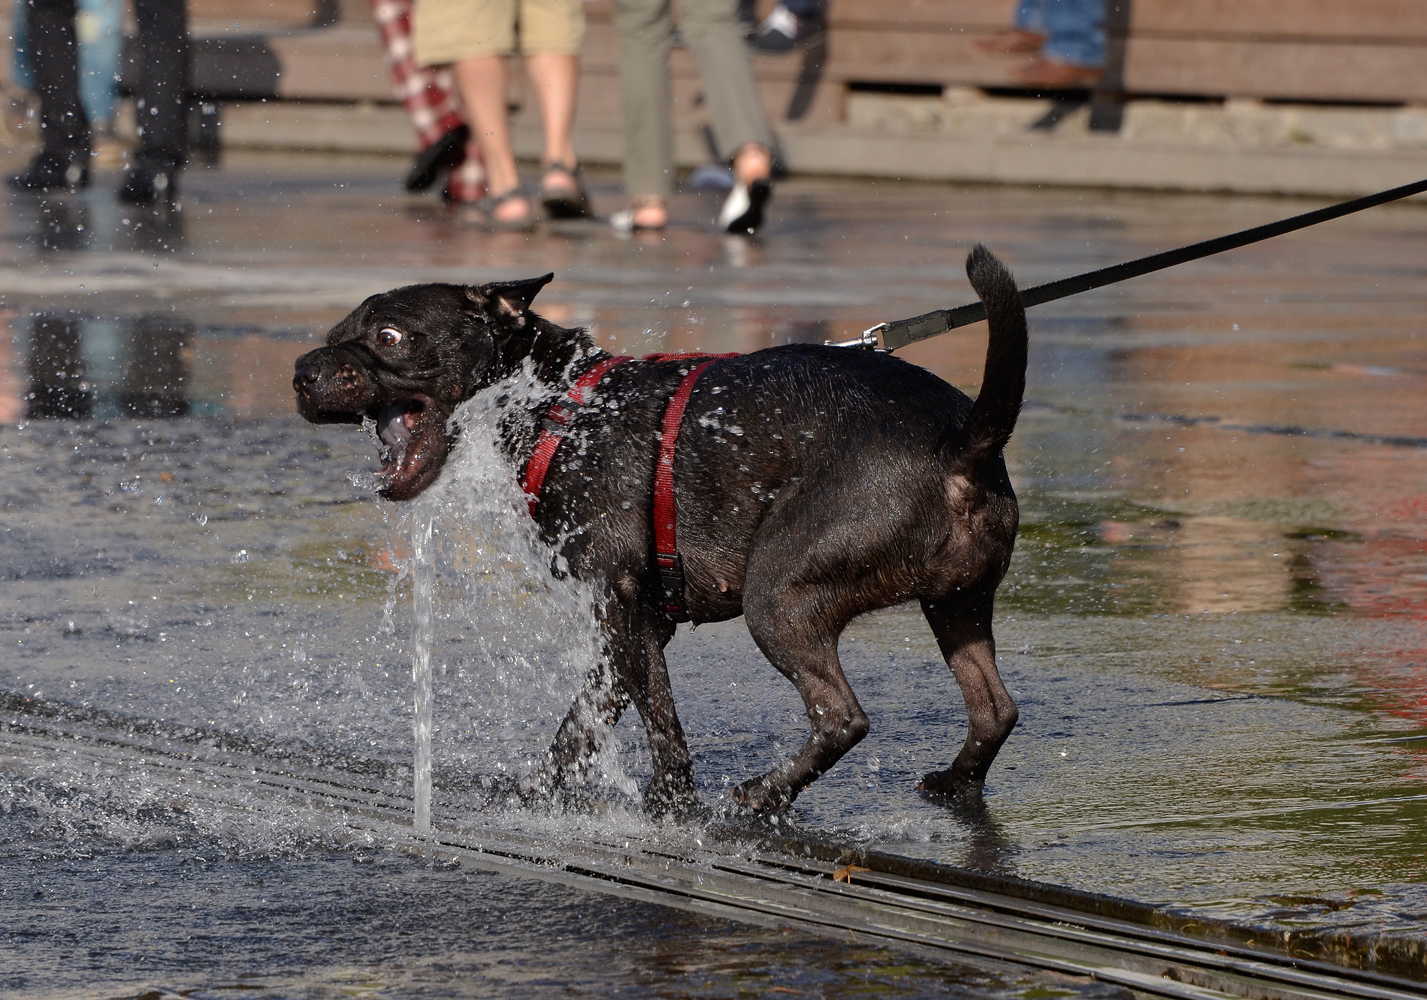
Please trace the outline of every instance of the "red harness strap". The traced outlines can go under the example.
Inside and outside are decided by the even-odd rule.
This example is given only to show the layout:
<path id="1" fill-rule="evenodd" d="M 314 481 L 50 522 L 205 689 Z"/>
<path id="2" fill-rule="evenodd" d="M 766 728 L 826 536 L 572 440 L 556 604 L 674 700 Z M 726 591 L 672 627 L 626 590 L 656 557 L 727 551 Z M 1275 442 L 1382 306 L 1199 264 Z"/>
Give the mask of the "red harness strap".
<path id="1" fill-rule="evenodd" d="M 662 611 L 676 621 L 688 620 L 685 598 L 685 582 L 682 560 L 677 551 L 676 516 L 673 489 L 673 468 L 676 443 L 683 415 L 699 376 L 716 361 L 739 356 L 735 354 L 655 354 L 646 356 L 646 360 L 657 361 L 706 359 L 684 375 L 667 406 L 663 421 L 659 455 L 654 478 L 653 514 L 656 563 L 662 590 Z"/>
<path id="2" fill-rule="evenodd" d="M 699 376 L 716 361 L 740 356 L 736 353 L 720 354 L 688 353 L 653 353 L 642 359 L 653 362 L 702 360 L 693 369 L 685 373 L 666 407 L 654 480 L 653 520 L 656 563 L 662 592 L 661 609 L 675 621 L 688 620 L 684 594 L 685 584 L 682 561 L 677 551 L 675 506 L 673 490 L 673 467 L 676 443 L 683 415 Z M 562 400 L 554 404 L 547 413 L 522 479 L 522 488 L 529 497 L 530 514 L 534 514 L 542 486 L 561 440 L 587 401 L 588 394 L 613 367 L 632 359 L 621 355 L 603 360 L 582 374 Z"/>
<path id="3" fill-rule="evenodd" d="M 532 454 L 527 463 L 521 484 L 523 490 L 529 497 L 529 513 L 534 514 L 542 486 L 554 456 L 565 433 L 587 401 L 587 395 L 613 367 L 631 359 L 626 356 L 616 356 L 601 361 L 582 374 L 568 391 L 564 399 L 552 405 L 545 417 Z"/>

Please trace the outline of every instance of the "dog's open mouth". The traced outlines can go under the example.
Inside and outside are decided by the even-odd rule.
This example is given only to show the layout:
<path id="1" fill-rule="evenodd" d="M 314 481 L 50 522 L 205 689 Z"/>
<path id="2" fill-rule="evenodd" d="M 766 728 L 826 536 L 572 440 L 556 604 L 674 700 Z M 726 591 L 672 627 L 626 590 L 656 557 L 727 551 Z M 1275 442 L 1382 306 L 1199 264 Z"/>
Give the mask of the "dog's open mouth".
<path id="1" fill-rule="evenodd" d="M 437 477 L 449 450 L 450 440 L 446 427 L 449 416 L 427 396 L 416 396 L 380 407 L 372 416 L 375 421 L 382 465 L 379 477 L 381 496 L 391 500 L 406 500 L 418 495 Z"/>

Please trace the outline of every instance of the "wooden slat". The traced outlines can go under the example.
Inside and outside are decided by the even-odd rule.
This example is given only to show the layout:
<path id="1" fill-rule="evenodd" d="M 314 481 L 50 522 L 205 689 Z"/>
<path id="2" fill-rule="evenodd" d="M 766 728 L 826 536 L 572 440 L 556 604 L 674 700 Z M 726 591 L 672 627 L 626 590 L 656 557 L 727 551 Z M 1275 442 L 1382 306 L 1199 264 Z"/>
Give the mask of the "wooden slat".
<path id="1" fill-rule="evenodd" d="M 1017 61 L 987 56 L 974 48 L 974 35 L 945 32 L 858 29 L 838 32 L 829 41 L 829 57 L 823 73 L 824 84 L 856 81 L 1001 86 L 1008 84 L 1010 71 L 1018 65 Z M 581 62 L 586 71 L 613 73 L 618 71 L 618 40 L 612 24 L 589 23 Z M 755 75 L 761 80 L 796 80 L 801 70 L 802 56 L 754 58 Z M 697 68 L 690 52 L 680 49 L 671 54 L 671 74 L 677 78 L 697 76 Z"/>
<path id="2" fill-rule="evenodd" d="M 383 51 L 374 29 L 365 25 L 314 32 L 303 32 L 270 37 L 269 44 L 281 63 L 282 73 L 278 83 L 279 96 L 289 99 L 393 101 L 393 90 Z"/>
<path id="3" fill-rule="evenodd" d="M 315 0 L 188 0 L 189 18 L 195 25 L 220 26 L 231 29 L 236 25 L 247 31 L 258 26 L 282 26 L 301 27 L 312 22 L 316 9 Z"/>
<path id="4" fill-rule="evenodd" d="M 829 22 L 833 28 L 852 26 L 914 27 L 927 26 L 962 29 L 982 33 L 999 31 L 1010 25 L 1016 8 L 1016 0 L 834 0 L 829 7 Z M 613 14 L 613 0 L 590 0 L 585 5 L 586 18 L 591 22 L 611 23 Z M 772 0 L 764 0 L 758 5 L 760 18 L 774 6 Z"/>
<path id="5" fill-rule="evenodd" d="M 834 30 L 840 27 L 861 26 L 913 27 L 922 26 L 948 28 L 981 34 L 1001 31 L 1011 25 L 1016 7 L 1015 0 L 832 0 L 829 11 L 829 21 Z"/>
<path id="6" fill-rule="evenodd" d="M 1133 0 L 1131 30 L 1134 35 L 1167 34 L 1205 38 L 1237 38 L 1241 40 L 1304 39 L 1338 42 L 1384 40 L 1394 43 L 1417 39 L 1427 40 L 1427 4 L 1419 0 Z"/>
<path id="7" fill-rule="evenodd" d="M 1427 45 L 1325 44 L 1139 38 L 1130 39 L 1125 68 L 1126 88 L 1132 92 L 1339 101 L 1427 102 Z"/>
<path id="8" fill-rule="evenodd" d="M 617 76 L 584 72 L 581 77 L 577 101 L 577 119 L 582 123 L 594 126 L 618 128 L 621 120 L 620 96 Z M 709 120 L 708 109 L 697 99 L 703 90 L 702 82 L 695 77 L 685 77 L 672 80 L 673 116 L 677 127 L 701 124 Z M 813 105 L 800 122 L 805 125 L 834 123 L 842 118 L 842 93 L 840 87 L 822 87 Z M 766 110 L 775 127 L 783 121 L 795 88 L 795 82 L 781 81 L 760 81 L 759 90 Z M 531 98 L 522 91 L 521 104 L 530 104 Z"/>

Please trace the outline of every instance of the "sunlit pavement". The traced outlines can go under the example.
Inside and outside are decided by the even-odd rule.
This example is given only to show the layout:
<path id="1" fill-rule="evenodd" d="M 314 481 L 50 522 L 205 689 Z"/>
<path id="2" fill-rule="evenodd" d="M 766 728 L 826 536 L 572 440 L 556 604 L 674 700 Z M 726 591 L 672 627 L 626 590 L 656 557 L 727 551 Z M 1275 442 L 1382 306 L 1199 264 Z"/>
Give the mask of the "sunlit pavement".
<path id="1" fill-rule="evenodd" d="M 1022 506 L 1022 535 L 997 607 L 1000 661 L 1023 714 L 988 781 L 986 815 L 971 823 L 916 798 L 914 777 L 949 761 L 962 737 L 961 701 L 919 616 L 896 610 L 853 626 L 842 649 L 849 676 L 873 722 L 873 734 L 799 800 L 793 822 L 897 850 L 1120 895 L 1266 919 L 1421 933 L 1427 750 L 1427 208 L 1407 203 L 1033 310 L 1027 406 L 1007 455 Z M 114 203 L 110 176 L 82 195 L 1 203 L 0 486 L 4 507 L 0 688 L 134 715 L 203 724 L 403 759 L 410 737 L 402 590 L 386 569 L 399 522 L 345 477 L 372 462 L 374 448 L 352 428 L 310 428 L 291 414 L 291 361 L 367 294 L 419 280 L 478 281 L 555 271 L 536 308 L 621 350 L 738 350 L 851 336 L 874 323 L 972 300 L 961 264 L 973 243 L 986 242 L 1030 285 L 1304 211 L 1316 203 L 1257 198 L 796 180 L 778 187 L 767 232 L 751 241 L 714 234 L 717 193 L 680 195 L 669 232 L 622 237 L 596 221 L 550 225 L 533 234 L 489 234 L 430 200 L 398 194 L 399 161 L 248 155 L 187 174 L 180 210 L 134 210 Z M 803 737 L 802 707 L 735 622 L 679 634 L 669 657 L 705 798 L 768 765 Z M 479 614 L 451 625 L 438 692 L 437 765 L 460 771 L 539 751 L 575 678 L 547 682 L 535 699 L 489 698 L 481 658 L 504 656 Z M 12 858 L 67 831 L 98 853 L 144 840 L 143 822 L 64 822 L 53 791 L 11 784 L 0 804 L 26 820 L 4 839 Z M 974 394 L 986 329 L 978 325 L 901 352 Z M 496 739 L 465 720 L 500 710 L 521 715 Z M 629 775 L 643 766 L 633 719 L 620 728 Z M 597 206 L 620 207 L 616 177 L 595 177 Z"/>

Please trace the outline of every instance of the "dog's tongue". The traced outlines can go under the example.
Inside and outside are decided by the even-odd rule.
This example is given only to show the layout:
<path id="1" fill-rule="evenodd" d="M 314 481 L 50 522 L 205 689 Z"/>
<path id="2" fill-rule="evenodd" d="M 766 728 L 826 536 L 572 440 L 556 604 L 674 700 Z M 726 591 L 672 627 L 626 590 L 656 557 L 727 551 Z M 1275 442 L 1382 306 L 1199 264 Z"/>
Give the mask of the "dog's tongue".
<path id="1" fill-rule="evenodd" d="M 408 426 L 405 418 L 406 408 L 405 404 L 391 404 L 381 410 L 377 423 L 378 436 L 386 447 L 392 463 L 398 465 L 403 461 L 407 447 L 412 437 L 412 433 Z"/>

